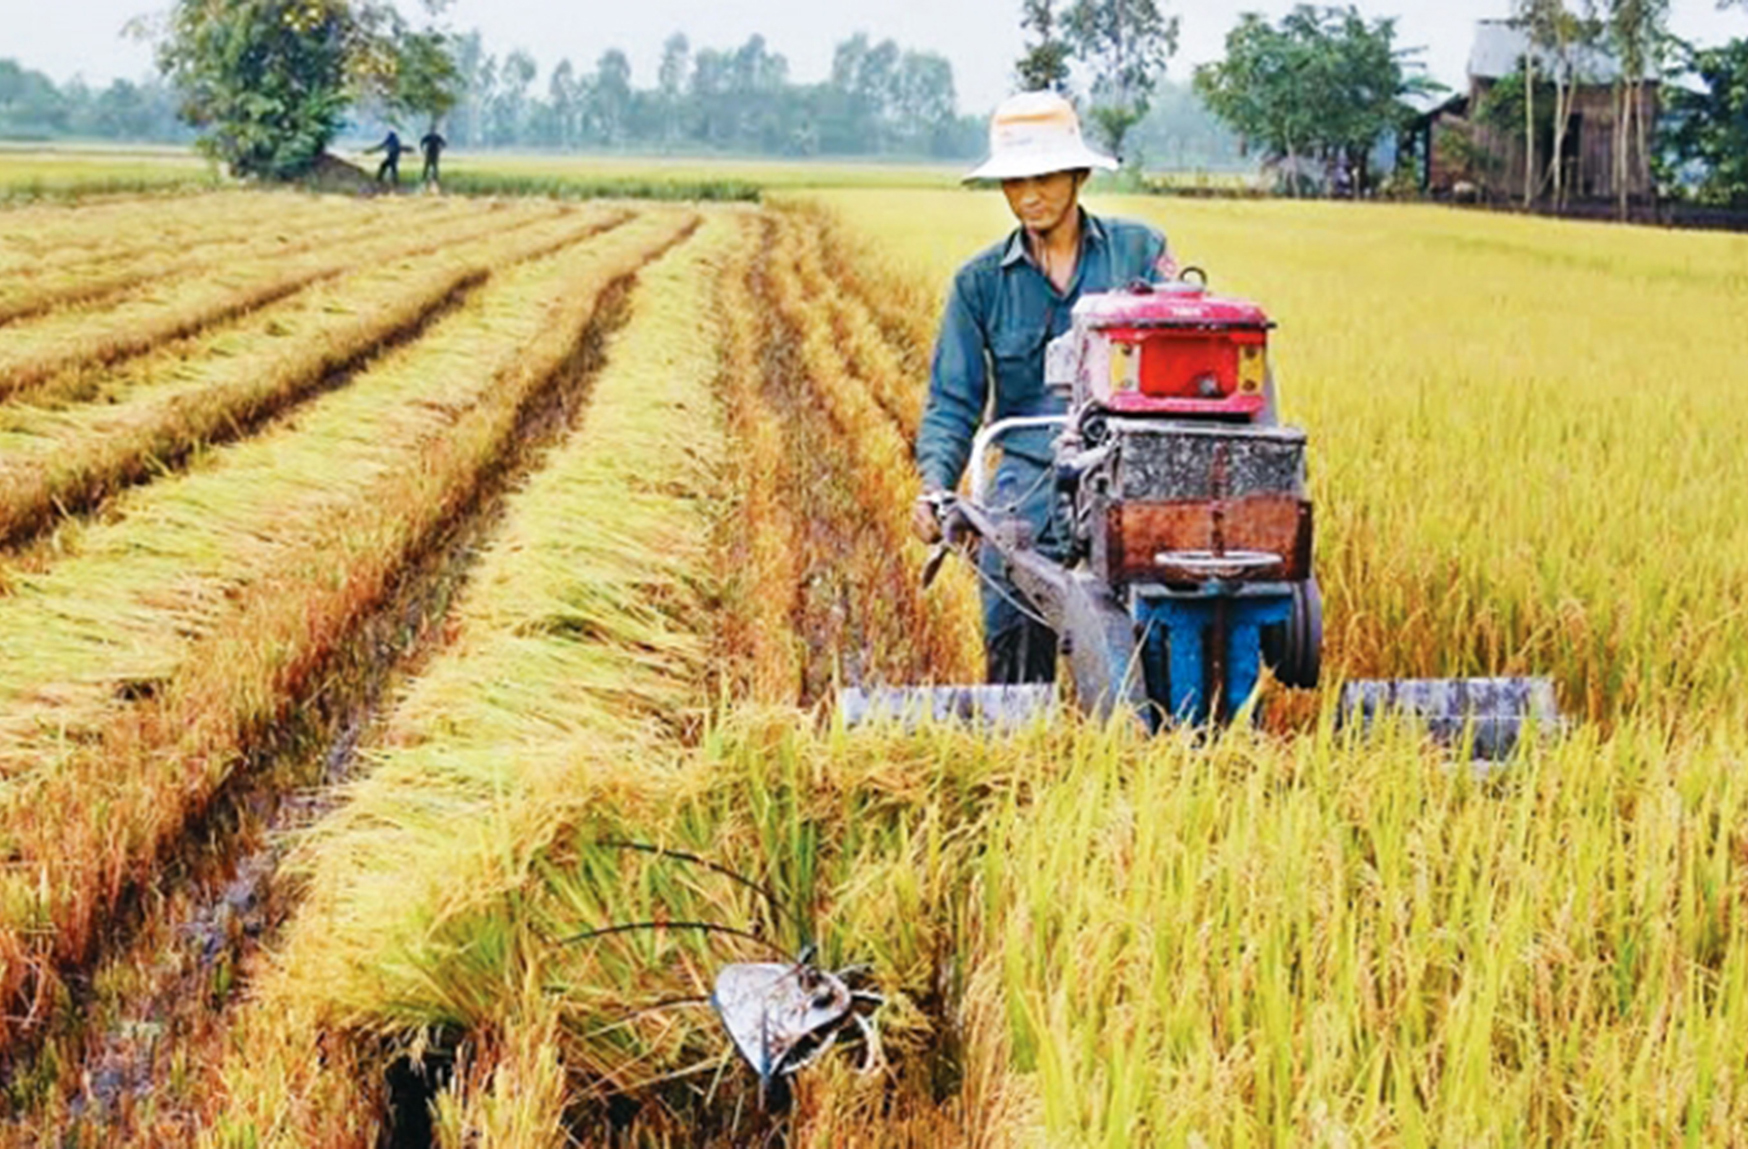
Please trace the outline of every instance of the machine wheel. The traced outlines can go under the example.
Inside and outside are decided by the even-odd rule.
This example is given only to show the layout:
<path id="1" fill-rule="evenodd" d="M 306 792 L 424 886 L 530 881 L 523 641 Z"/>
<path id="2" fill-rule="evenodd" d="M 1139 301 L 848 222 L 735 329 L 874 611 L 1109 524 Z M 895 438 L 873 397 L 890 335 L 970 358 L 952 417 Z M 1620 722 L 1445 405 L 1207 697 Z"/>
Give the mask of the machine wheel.
<path id="1" fill-rule="evenodd" d="M 1293 608 L 1290 620 L 1285 624 L 1265 628 L 1262 633 L 1262 650 L 1264 661 L 1282 684 L 1294 688 L 1310 689 L 1319 685 L 1323 631 L 1321 593 L 1315 578 L 1293 584 Z"/>

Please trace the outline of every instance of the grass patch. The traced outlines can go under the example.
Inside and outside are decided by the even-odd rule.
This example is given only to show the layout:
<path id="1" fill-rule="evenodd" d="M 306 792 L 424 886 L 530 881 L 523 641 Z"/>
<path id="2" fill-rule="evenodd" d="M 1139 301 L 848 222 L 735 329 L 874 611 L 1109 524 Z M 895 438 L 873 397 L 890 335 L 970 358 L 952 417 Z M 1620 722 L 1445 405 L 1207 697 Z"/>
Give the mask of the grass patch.
<path id="1" fill-rule="evenodd" d="M 761 184 L 735 179 L 683 179 L 659 177 L 618 176 L 594 177 L 584 174 L 544 174 L 461 170 L 444 176 L 443 185 L 445 193 L 478 196 L 535 196 L 564 200 L 625 199 L 708 202 L 758 202 L 762 194 Z"/>

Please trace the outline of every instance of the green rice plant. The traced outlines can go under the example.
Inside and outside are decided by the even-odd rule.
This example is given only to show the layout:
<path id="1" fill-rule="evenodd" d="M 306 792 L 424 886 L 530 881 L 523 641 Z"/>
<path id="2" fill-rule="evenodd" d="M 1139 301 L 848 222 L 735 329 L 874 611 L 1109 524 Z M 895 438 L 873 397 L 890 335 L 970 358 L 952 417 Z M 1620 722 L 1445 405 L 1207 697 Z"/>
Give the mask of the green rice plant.
<path id="1" fill-rule="evenodd" d="M 566 201 L 604 199 L 710 202 L 758 202 L 762 189 L 757 183 L 731 179 L 676 179 L 630 176 L 596 176 L 585 173 L 563 174 L 501 173 L 487 170 L 462 169 L 443 177 L 444 192 L 471 196 L 538 196 Z"/>
<path id="2" fill-rule="evenodd" d="M 82 378 L 46 385 L 0 409 L 0 543 L 17 540 L 127 484 L 158 473 L 206 445 L 243 434 L 266 418 L 330 386 L 388 344 L 418 329 L 494 274 L 624 220 L 623 211 L 501 217 L 502 230 L 434 252 L 358 271 L 272 307 L 196 347 L 176 346 L 158 355 L 140 357 L 92 382 Z"/>
<path id="3" fill-rule="evenodd" d="M 117 508 L 118 523 L 84 530 L 68 557 L 41 574 L 18 575 L 0 613 L 7 707 L 0 756 L 11 774 L 0 791 L 0 826 L 17 865 L 0 880 L 0 972 L 12 1019 L 30 1017 L 29 1001 L 53 990 L 55 969 L 85 959 L 97 943 L 105 909 L 152 870 L 245 757 L 320 686 L 323 663 L 408 566 L 474 497 L 484 479 L 509 450 L 525 406 L 573 364 L 598 301 L 609 288 L 687 232 L 692 221 L 682 213 L 651 213 L 583 249 L 570 249 L 509 273 L 428 334 L 278 431 L 233 449 L 220 464 L 146 490 Z"/>

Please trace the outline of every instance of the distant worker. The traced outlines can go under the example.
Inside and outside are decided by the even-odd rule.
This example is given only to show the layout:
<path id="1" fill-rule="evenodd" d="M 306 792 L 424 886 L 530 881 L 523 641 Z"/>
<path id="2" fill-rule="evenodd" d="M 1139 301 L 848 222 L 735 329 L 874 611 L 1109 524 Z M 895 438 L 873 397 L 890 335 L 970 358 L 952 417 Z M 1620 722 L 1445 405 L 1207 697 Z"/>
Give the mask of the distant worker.
<path id="1" fill-rule="evenodd" d="M 988 412 L 989 420 L 1064 413 L 1066 402 L 1044 390 L 1045 344 L 1068 330 L 1073 306 L 1084 295 L 1121 288 L 1137 280 L 1161 281 L 1178 274 L 1163 234 L 1141 223 L 1092 216 L 1079 205 L 1079 194 L 1092 169 L 1115 170 L 1118 163 L 1084 144 L 1075 108 L 1058 93 L 1034 92 L 1014 96 L 999 105 L 990 124 L 990 158 L 964 181 L 998 180 L 1020 227 L 964 264 L 953 278 L 933 358 L 930 386 L 915 450 L 924 490 L 913 507 L 913 531 L 927 543 L 941 539 L 935 496 L 956 489 L 967 467 L 974 437 Z M 980 553 L 987 681 L 1004 684 L 1054 681 L 1058 640 L 1014 586 L 996 548 L 984 547 Z M 1010 433 L 1002 439 L 991 499 L 997 509 L 1015 511 L 1031 523 L 1040 552 L 1060 560 L 1069 548 L 1066 525 L 1057 521 L 1052 451 L 1054 429 Z"/>
<path id="2" fill-rule="evenodd" d="M 367 154 L 380 151 L 386 154 L 376 173 L 376 182 L 382 183 L 386 174 L 393 186 L 398 187 L 398 160 L 403 151 L 409 150 L 400 140 L 397 133 L 391 129 L 382 143 L 365 150 Z"/>
<path id="3" fill-rule="evenodd" d="M 424 157 L 424 164 L 421 180 L 427 187 L 440 187 L 439 162 L 441 153 L 447 145 L 447 141 L 434 128 L 418 141 Z"/>

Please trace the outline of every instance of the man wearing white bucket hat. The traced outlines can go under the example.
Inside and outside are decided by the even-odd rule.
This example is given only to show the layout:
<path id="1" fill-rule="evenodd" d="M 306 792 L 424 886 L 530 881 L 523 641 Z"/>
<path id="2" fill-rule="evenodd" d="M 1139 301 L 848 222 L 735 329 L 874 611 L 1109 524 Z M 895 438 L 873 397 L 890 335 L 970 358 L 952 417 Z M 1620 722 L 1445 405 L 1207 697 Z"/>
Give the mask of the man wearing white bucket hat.
<path id="1" fill-rule="evenodd" d="M 1082 295 L 1113 290 L 1139 280 L 1157 281 L 1177 274 L 1164 235 L 1141 223 L 1094 217 L 1079 206 L 1079 192 L 1093 169 L 1115 170 L 1117 163 L 1086 146 L 1074 107 L 1058 93 L 1034 92 L 1010 97 L 996 110 L 990 126 L 990 158 L 964 179 L 999 181 L 1020 227 L 963 265 L 953 280 L 934 355 L 929 393 L 915 451 L 925 490 L 913 509 L 913 527 L 926 542 L 938 540 L 940 527 L 929 495 L 955 489 L 967 465 L 974 436 L 983 420 L 1062 413 L 1065 402 L 1044 389 L 1044 347 L 1069 328 L 1072 308 Z M 1032 616 L 993 548 L 984 548 L 978 565 L 982 571 L 987 675 L 991 683 L 1045 682 L 1054 679 L 1056 635 Z M 1066 550 L 1066 533 L 1056 521 L 1050 430 L 1010 434 L 1002 440 L 992 500 L 999 506 L 1015 508 L 1034 526 L 1040 550 L 1060 558 Z"/>

